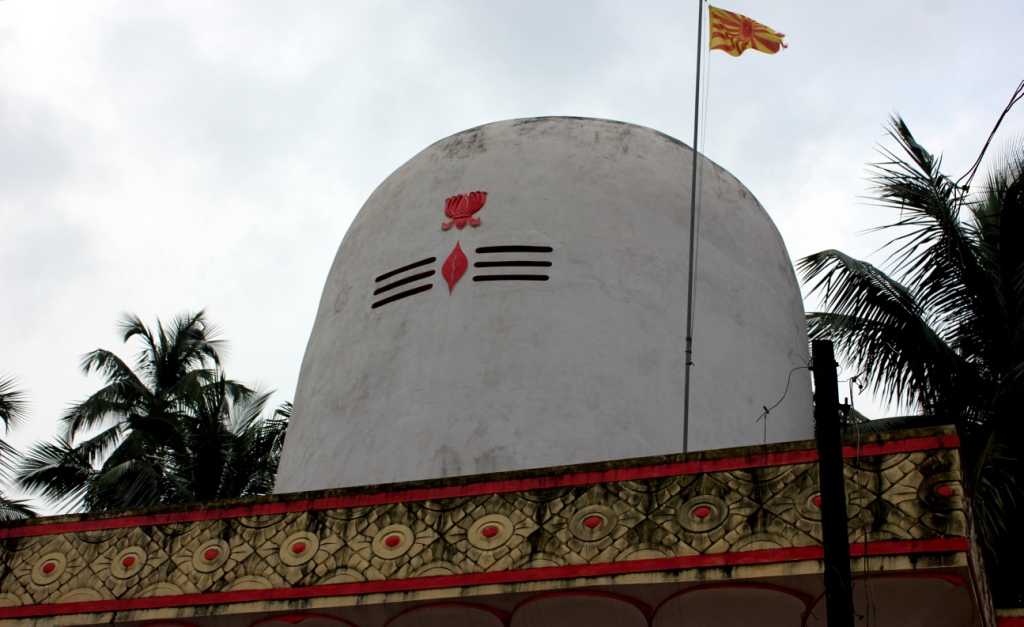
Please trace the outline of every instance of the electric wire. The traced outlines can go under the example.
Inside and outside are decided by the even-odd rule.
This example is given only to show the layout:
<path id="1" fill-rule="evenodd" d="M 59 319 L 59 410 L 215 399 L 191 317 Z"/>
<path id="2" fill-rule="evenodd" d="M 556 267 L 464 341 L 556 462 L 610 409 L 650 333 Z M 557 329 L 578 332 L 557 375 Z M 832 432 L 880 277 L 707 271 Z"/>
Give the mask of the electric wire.
<path id="1" fill-rule="evenodd" d="M 791 386 L 793 374 L 800 370 L 811 370 L 811 364 L 801 366 L 797 366 L 793 368 L 788 372 L 785 387 L 782 394 L 778 400 L 770 406 L 762 405 L 762 411 L 754 421 L 755 423 L 762 422 L 764 431 L 763 438 L 763 443 L 767 445 L 767 418 L 773 410 L 780 406 L 787 396 Z"/>
<path id="2" fill-rule="evenodd" d="M 1010 111 L 1020 100 L 1024 99 L 1024 81 L 1021 81 L 1016 88 L 1011 96 L 1010 100 L 999 117 L 983 146 L 978 156 L 972 165 L 954 184 L 966 192 L 969 188 L 993 139 L 1003 120 Z"/>
<path id="3" fill-rule="evenodd" d="M 871 627 L 872 624 L 877 624 L 877 609 L 871 597 L 871 586 L 868 553 L 869 527 L 864 527 L 861 534 L 863 546 L 862 557 L 862 583 L 864 590 L 864 597 L 866 621 L 866 627 Z M 860 480 L 863 432 L 859 423 L 856 427 L 856 442 L 854 460 L 854 480 L 856 485 L 860 485 Z M 852 383 L 857 382 L 864 373 L 863 371 L 848 379 Z M 851 409 L 852 407 L 852 387 L 851 389 Z M 857 385 L 863 389 L 858 381 Z"/>

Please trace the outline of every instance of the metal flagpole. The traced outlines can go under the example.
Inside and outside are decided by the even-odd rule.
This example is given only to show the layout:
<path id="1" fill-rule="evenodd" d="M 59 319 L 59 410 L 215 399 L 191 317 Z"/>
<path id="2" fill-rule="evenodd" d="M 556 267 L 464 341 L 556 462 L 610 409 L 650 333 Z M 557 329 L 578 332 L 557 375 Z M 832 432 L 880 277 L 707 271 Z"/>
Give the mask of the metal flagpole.
<path id="1" fill-rule="evenodd" d="M 693 311 L 695 268 L 696 221 L 696 202 L 698 153 L 697 149 L 699 116 L 700 83 L 704 0 L 698 0 L 698 25 L 694 122 L 692 150 L 692 164 L 690 218 L 688 276 L 686 311 L 685 361 L 684 382 L 683 447 L 683 453 L 688 453 L 688 436 L 690 401 L 690 378 L 693 361 Z"/>

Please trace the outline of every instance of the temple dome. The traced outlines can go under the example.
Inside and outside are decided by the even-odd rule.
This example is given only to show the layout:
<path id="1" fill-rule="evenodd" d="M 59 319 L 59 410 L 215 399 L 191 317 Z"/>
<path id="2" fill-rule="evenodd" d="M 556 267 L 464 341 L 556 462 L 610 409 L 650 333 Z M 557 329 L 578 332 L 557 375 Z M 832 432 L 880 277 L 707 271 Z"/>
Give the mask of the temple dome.
<path id="1" fill-rule="evenodd" d="M 398 169 L 373 192 L 352 224 L 331 267 L 303 361 L 276 485 L 280 492 L 404 481 L 681 452 L 685 307 L 691 151 L 685 144 L 652 129 L 606 120 L 554 117 L 503 121 L 463 131 L 433 144 Z M 809 438 L 812 433 L 810 375 L 797 369 L 784 399 L 769 415 L 766 433 L 758 415 L 783 395 L 791 371 L 808 363 L 806 330 L 799 288 L 784 243 L 768 215 L 751 193 L 729 173 L 702 156 L 690 451 Z"/>

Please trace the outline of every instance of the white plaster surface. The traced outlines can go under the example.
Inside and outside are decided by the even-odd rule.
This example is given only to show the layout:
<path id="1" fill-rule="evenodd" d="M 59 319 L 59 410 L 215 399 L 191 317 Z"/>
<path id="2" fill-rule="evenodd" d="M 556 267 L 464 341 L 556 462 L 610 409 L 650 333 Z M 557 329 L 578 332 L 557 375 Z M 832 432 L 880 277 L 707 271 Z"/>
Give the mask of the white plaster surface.
<path id="1" fill-rule="evenodd" d="M 691 150 L 682 143 L 650 129 L 611 121 L 573 118 L 538 118 L 499 122 L 465 131 L 433 144 L 397 170 L 374 191 L 354 221 L 331 267 L 303 362 L 277 483 L 278 492 L 372 484 L 672 453 L 681 451 L 685 304 Z M 790 370 L 808 363 L 806 331 L 798 285 L 784 244 L 765 210 L 742 183 L 703 157 L 690 436 L 691 451 L 763 443 L 759 412 L 782 396 Z M 544 259 L 552 261 L 547 282 L 473 282 L 478 247 L 510 244 L 548 245 L 551 255 L 486 255 L 486 259 Z M 788 394 L 767 420 L 767 442 L 812 437 L 810 373 L 795 371 Z M 437 258 L 432 290 L 371 310 L 375 276 L 429 256 Z M 441 230 L 445 197 L 478 189 L 489 193 L 477 228 Z M 439 270 L 457 241 L 469 259 L 469 270 L 450 294 Z"/>

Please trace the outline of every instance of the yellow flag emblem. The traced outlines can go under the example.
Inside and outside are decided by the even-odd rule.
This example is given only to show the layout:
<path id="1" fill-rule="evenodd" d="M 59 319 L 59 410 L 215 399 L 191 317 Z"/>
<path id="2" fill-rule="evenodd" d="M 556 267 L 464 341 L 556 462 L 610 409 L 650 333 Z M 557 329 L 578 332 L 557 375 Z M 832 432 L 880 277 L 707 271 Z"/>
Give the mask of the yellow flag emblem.
<path id="1" fill-rule="evenodd" d="M 770 54 L 775 54 L 782 48 L 788 47 L 783 41 L 784 35 L 746 16 L 715 7 L 709 5 L 710 39 L 710 48 L 724 51 L 733 56 L 740 56 L 744 51 L 751 49 Z"/>

